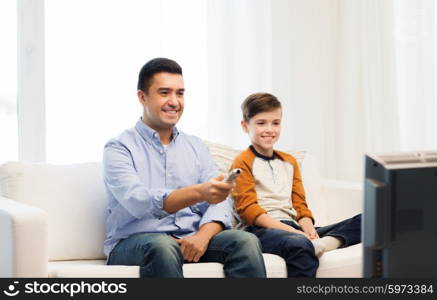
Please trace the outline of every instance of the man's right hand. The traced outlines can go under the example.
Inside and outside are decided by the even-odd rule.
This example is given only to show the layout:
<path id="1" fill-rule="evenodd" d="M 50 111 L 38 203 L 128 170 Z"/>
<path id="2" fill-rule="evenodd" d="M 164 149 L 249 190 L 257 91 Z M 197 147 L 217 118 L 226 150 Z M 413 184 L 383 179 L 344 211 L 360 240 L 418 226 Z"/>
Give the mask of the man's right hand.
<path id="1" fill-rule="evenodd" d="M 199 190 L 202 196 L 202 200 L 211 204 L 216 204 L 221 202 L 225 200 L 231 191 L 234 186 L 234 183 L 224 182 L 223 183 L 224 175 L 219 176 L 199 185 Z"/>

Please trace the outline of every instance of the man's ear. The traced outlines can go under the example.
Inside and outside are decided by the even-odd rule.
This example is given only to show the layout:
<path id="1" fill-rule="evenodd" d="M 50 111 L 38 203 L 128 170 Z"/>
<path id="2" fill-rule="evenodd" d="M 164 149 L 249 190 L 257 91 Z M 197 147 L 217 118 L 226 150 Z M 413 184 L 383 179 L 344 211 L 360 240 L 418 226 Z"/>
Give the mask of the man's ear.
<path id="1" fill-rule="evenodd" d="M 245 133 L 248 133 L 249 129 L 248 131 L 248 126 L 246 122 L 247 121 L 242 120 L 241 123 L 242 128 Z"/>
<path id="2" fill-rule="evenodd" d="M 141 90 L 138 90 L 137 92 L 137 96 L 139 101 L 142 106 L 144 106 L 146 101 L 145 97 L 146 97 L 145 93 Z"/>

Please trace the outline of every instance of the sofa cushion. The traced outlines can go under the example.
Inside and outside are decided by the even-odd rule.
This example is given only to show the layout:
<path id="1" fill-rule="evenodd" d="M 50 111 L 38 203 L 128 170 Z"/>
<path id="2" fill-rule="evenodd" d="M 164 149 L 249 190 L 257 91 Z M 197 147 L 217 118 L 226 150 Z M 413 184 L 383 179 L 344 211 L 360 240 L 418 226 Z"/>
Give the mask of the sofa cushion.
<path id="1" fill-rule="evenodd" d="M 120 278 L 127 278 L 131 277 L 135 278 L 139 277 L 139 266 L 131 266 L 115 265 L 107 266 L 105 260 L 76 260 L 74 261 L 55 261 L 49 263 L 49 277 L 56 278 L 63 278 L 67 277 L 72 278 L 107 278 L 111 277 Z M 183 265 L 184 278 L 223 278 L 224 276 L 223 265 L 220 263 L 187 263 Z M 285 261 L 279 256 L 271 254 L 263 254 L 266 267 L 267 275 L 269 277 L 277 278 L 286 277 L 286 270 Z"/>
<path id="2" fill-rule="evenodd" d="M 43 209 L 48 215 L 49 260 L 88 259 L 100 259 L 105 258 L 103 251 L 103 243 L 105 236 L 104 225 L 106 206 L 106 198 L 101 171 L 101 163 L 90 163 L 67 165 L 58 165 L 31 163 L 10 162 L 0 166 L 0 192 L 2 196 Z"/>
<path id="3" fill-rule="evenodd" d="M 355 245 L 344 248 L 342 248 L 327 252 L 322 255 L 319 260 L 320 264 L 315 277 L 326 278 L 357 278 L 362 277 L 362 262 L 363 244 L 361 243 Z"/>
<path id="4" fill-rule="evenodd" d="M 220 173 L 227 173 L 235 157 L 243 151 L 226 145 L 220 144 L 205 140 L 204 142 L 208 147 L 212 157 L 219 169 Z M 301 167 L 306 154 L 306 150 L 297 150 L 293 151 L 284 151 L 294 156 L 298 163 Z"/>
<path id="5" fill-rule="evenodd" d="M 107 266 L 105 260 L 75 260 L 73 261 L 53 261 L 49 263 L 49 277 L 58 278 L 63 278 L 67 277 L 76 278 L 106 278 L 110 277 L 117 278 L 135 278 L 139 277 L 139 266 Z M 320 265 L 317 271 L 316 277 L 321 278 L 345 278 L 362 277 L 362 243 L 356 245 L 327 252 L 320 258 Z M 184 264 L 183 268 L 184 276 L 188 278 L 210 277 L 211 278 L 224 277 L 223 268 L 222 264 L 218 263 L 199 263 L 197 264 Z M 285 262 L 282 258 L 276 255 L 263 253 L 268 278 L 281 278 L 286 277 L 287 273 Z"/>

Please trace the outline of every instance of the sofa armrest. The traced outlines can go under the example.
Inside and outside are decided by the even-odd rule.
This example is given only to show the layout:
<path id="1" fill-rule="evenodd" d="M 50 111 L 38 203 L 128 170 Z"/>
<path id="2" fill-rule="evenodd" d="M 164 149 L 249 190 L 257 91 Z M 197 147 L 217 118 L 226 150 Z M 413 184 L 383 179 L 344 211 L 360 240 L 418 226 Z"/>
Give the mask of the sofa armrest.
<path id="1" fill-rule="evenodd" d="M 4 197 L 0 197 L 0 277 L 48 277 L 48 233 L 47 214 L 41 209 L 30 206 Z"/>
<path id="2" fill-rule="evenodd" d="M 362 212 L 363 208 L 363 188 L 361 183 L 357 182 L 330 180 L 326 180 L 322 182 L 322 189 L 321 187 L 322 198 L 326 201 L 327 217 L 327 224 L 335 223 L 351 217 Z"/>

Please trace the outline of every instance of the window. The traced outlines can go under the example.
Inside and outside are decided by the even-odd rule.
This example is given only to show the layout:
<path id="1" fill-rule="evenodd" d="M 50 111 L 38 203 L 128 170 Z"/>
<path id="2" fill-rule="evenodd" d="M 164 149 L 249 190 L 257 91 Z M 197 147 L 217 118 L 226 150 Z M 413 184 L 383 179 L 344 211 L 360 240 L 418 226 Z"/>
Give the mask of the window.
<path id="1" fill-rule="evenodd" d="M 18 150 L 17 107 L 16 103 L 17 95 L 17 31 L 16 24 L 17 22 L 16 5 L 15 1 L 0 1 L 0 36 L 1 40 L 0 55 L 0 119 L 0 135 L 1 139 L 0 148 L 0 163 L 18 159 Z"/>
<path id="2" fill-rule="evenodd" d="M 206 111 L 207 79 L 206 58 L 206 0 L 191 0 L 187 1 L 171 0 L 144 1 L 140 0 L 92 0 L 46 0 L 45 16 L 46 86 L 47 161 L 53 163 L 71 163 L 101 160 L 103 146 L 107 140 L 118 135 L 123 130 L 133 126 L 143 112 L 136 96 L 136 88 L 138 72 L 144 63 L 150 59 L 159 56 L 164 56 L 174 59 L 180 63 L 184 72 L 187 107 L 178 127 L 195 135 L 206 136 L 206 114 L 199 114 L 198 111 Z"/>

